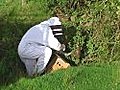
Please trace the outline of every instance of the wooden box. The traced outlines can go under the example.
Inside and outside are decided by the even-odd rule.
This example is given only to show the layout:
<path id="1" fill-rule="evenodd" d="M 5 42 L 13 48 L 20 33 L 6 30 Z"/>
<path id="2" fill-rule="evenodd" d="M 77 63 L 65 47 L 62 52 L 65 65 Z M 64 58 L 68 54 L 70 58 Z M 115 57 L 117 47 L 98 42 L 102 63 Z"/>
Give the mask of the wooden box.
<path id="1" fill-rule="evenodd" d="M 68 62 L 67 62 L 62 58 L 58 55 L 57 54 L 53 57 L 55 58 L 51 58 L 53 59 L 51 60 L 46 68 L 45 72 L 48 72 L 46 73 L 51 72 L 61 69 L 65 69 L 71 66 L 70 65 Z"/>

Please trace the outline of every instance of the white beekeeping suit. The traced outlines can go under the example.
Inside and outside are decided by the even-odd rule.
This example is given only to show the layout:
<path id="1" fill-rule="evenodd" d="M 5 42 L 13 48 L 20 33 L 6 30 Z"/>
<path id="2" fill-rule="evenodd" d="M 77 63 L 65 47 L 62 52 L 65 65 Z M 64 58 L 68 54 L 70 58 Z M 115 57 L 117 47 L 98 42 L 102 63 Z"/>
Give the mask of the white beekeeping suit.
<path id="1" fill-rule="evenodd" d="M 57 17 L 53 17 L 45 21 L 40 23 L 40 24 L 34 26 L 27 31 L 21 40 L 18 46 L 18 53 L 21 59 L 25 65 L 28 73 L 28 75 L 32 76 L 33 74 L 38 73 L 42 73 L 44 70 L 52 54 L 52 49 L 59 51 L 65 48 L 63 46 L 54 36 L 52 30 L 50 27 L 51 26 L 57 25 L 61 25 L 61 23 Z"/>

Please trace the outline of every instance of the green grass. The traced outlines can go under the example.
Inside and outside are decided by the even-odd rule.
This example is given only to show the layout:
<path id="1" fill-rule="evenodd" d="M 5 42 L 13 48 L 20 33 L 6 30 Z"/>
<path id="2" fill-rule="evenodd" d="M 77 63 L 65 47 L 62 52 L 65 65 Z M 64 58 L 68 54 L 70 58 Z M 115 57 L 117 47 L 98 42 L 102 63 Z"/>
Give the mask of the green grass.
<path id="1" fill-rule="evenodd" d="M 92 65 L 86 66 L 72 67 L 68 69 L 64 70 L 60 70 L 53 73 L 45 74 L 45 75 L 34 78 L 28 78 L 26 77 L 22 78 L 6 87 L 2 87 L 1 90 L 119 90 L 120 88 L 119 74 L 120 74 L 119 70 L 116 64 L 109 65 L 105 64 L 101 65 Z"/>

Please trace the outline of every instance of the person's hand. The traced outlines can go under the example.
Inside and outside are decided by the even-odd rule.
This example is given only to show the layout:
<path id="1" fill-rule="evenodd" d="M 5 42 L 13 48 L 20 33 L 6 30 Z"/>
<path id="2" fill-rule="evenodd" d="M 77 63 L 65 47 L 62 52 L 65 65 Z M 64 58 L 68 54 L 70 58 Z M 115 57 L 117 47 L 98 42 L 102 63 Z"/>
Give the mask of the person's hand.
<path id="1" fill-rule="evenodd" d="M 64 44 L 61 44 L 61 51 L 65 51 L 65 49 L 66 49 Z"/>

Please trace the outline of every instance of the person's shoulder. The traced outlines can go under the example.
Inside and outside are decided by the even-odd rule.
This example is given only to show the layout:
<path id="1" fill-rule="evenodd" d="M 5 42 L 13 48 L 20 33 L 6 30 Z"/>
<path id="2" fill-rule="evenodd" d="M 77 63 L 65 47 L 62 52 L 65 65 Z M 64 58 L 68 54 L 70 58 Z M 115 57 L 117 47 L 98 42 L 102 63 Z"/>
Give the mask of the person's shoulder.
<path id="1" fill-rule="evenodd" d="M 28 30 L 38 29 L 39 28 L 39 24 L 33 26 Z"/>
<path id="2" fill-rule="evenodd" d="M 39 24 L 39 28 L 40 27 L 44 29 L 52 29 L 48 26 L 50 25 L 43 24 Z"/>

